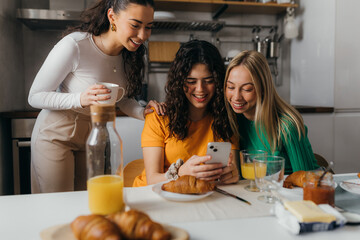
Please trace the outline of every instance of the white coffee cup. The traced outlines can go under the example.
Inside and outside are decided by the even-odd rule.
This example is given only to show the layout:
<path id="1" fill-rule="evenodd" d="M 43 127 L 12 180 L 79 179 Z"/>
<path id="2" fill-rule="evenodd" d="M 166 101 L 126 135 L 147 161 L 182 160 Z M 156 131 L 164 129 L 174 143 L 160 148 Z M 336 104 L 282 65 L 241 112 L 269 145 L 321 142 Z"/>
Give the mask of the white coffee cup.
<path id="1" fill-rule="evenodd" d="M 110 95 L 110 99 L 101 101 L 97 101 L 101 104 L 114 104 L 122 99 L 125 93 L 125 89 L 117 84 L 105 82 L 98 82 L 97 84 L 103 85 L 107 88 L 111 90 L 111 92 L 106 94 L 99 94 L 96 96 L 101 96 Z M 120 94 L 119 95 L 120 90 L 120 88 L 122 93 Z"/>

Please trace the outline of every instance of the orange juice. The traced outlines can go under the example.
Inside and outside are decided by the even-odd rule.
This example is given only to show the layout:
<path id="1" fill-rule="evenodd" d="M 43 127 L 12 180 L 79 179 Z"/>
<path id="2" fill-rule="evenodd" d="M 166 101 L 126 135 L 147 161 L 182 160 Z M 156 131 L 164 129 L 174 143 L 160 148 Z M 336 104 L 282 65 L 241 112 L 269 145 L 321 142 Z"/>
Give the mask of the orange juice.
<path id="1" fill-rule="evenodd" d="M 123 181 L 122 177 L 115 175 L 101 175 L 88 179 L 87 183 L 89 202 L 89 208 L 92 214 L 100 214 L 105 215 L 119 211 L 124 210 L 123 193 Z"/>
<path id="2" fill-rule="evenodd" d="M 251 180 L 255 180 L 254 169 L 254 164 L 252 163 L 245 163 L 241 164 L 241 170 L 242 176 L 246 179 Z"/>

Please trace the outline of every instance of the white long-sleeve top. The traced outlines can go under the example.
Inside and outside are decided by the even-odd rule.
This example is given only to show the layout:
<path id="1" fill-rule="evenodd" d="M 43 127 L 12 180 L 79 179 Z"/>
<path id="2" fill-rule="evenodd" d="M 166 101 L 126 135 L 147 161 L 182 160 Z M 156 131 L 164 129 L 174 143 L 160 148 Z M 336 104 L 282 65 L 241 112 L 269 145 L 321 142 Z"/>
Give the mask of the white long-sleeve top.
<path id="1" fill-rule="evenodd" d="M 57 43 L 51 51 L 37 74 L 31 87 L 29 94 L 28 101 L 31 106 L 35 108 L 55 110 L 71 109 L 78 112 L 88 115 L 90 114 L 89 107 L 83 108 L 80 103 L 80 94 L 90 86 L 98 82 L 108 82 L 115 83 L 126 89 L 126 78 L 123 67 L 123 60 L 121 56 L 110 56 L 105 54 L 97 47 L 92 38 L 92 34 L 81 32 L 75 32 L 66 36 Z M 140 106 L 136 100 L 132 98 L 127 98 L 125 93 L 125 97 L 117 104 L 125 114 L 138 119 L 144 119 L 143 114 L 144 108 Z"/>

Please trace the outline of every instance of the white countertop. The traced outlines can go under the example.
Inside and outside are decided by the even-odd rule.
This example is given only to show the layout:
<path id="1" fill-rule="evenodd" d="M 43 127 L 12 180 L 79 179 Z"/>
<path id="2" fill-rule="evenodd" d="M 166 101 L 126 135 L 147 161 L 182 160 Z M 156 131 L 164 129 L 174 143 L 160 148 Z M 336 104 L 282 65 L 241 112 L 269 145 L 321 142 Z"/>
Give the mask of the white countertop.
<path id="1" fill-rule="evenodd" d="M 39 233 L 43 230 L 49 227 L 60 224 L 69 223 L 79 215 L 85 214 L 89 214 L 86 191 L 79 192 L 70 192 L 26 195 L 0 196 L 0 239 L 5 240 L 25 240 L 40 239 Z M 204 239 L 209 240 L 214 239 L 277 239 L 314 239 L 321 240 L 358 239 L 360 235 L 360 226 L 347 226 L 333 231 L 312 233 L 298 236 L 292 235 L 277 223 L 277 219 L 272 216 L 263 217 L 243 218 L 227 220 L 203 221 L 192 222 L 190 218 L 188 222 L 174 223 L 168 222 L 168 224 L 185 229 L 189 234 L 191 239 Z"/>

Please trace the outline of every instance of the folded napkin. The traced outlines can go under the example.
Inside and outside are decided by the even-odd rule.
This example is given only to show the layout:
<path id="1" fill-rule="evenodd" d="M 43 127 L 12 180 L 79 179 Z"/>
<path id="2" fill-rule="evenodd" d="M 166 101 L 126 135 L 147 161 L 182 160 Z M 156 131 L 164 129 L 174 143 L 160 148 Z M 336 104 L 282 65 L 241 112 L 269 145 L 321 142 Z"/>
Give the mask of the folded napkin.
<path id="1" fill-rule="evenodd" d="M 277 218 L 279 223 L 285 228 L 294 234 L 299 234 L 307 232 L 325 231 L 330 230 L 344 226 L 347 220 L 334 208 L 327 204 L 323 204 L 317 205 L 310 201 L 297 201 L 289 202 L 291 201 L 283 203 L 277 202 L 274 207 L 274 213 Z"/>

